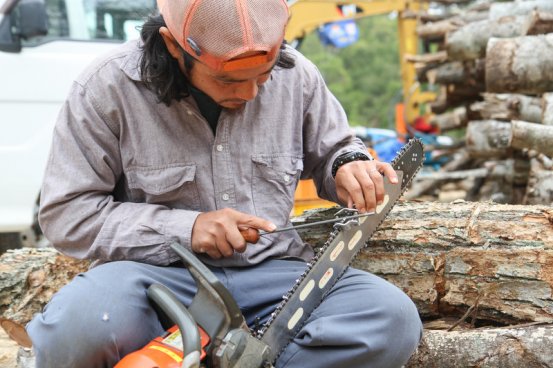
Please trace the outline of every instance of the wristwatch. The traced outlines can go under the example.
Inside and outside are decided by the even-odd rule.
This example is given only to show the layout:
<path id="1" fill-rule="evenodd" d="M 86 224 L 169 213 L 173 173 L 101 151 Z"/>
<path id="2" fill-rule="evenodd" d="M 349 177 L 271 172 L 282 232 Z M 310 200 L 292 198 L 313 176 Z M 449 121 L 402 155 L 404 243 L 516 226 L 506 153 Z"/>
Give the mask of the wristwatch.
<path id="1" fill-rule="evenodd" d="M 357 161 L 369 161 L 374 159 L 370 154 L 357 151 L 347 152 L 339 156 L 335 159 L 333 164 L 331 173 L 333 178 L 335 178 L 337 172 L 340 167 L 345 164 L 350 162 Z"/>

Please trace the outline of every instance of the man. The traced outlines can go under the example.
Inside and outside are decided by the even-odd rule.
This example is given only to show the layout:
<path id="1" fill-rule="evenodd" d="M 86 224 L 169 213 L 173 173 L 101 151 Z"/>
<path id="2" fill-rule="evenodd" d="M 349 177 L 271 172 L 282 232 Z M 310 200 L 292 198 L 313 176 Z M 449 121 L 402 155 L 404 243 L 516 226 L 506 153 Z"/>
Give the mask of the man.
<path id="1" fill-rule="evenodd" d="M 120 50 L 94 63 L 77 79 L 59 116 L 43 185 L 40 222 L 46 236 L 60 251 L 74 257 L 95 260 L 94 267 L 65 286 L 28 325 L 39 367 L 110 367 L 127 354 L 138 349 L 164 331 L 144 292 L 151 283 L 162 283 L 171 289 L 186 306 L 196 290 L 188 272 L 168 246 L 176 240 L 196 253 L 232 293 L 250 326 L 265 321 L 301 273 L 313 252 L 294 231 L 265 236 L 256 244 L 246 244 L 239 229 L 271 230 L 288 225 L 295 187 L 300 177 L 315 179 L 320 196 L 366 212 L 383 200 L 383 174 L 398 182 L 391 165 L 370 160 L 362 143 L 351 135 L 344 111 L 326 87 L 316 67 L 282 42 L 289 13 L 284 0 L 157 0 L 161 15 L 150 19 L 143 25 L 141 41 L 127 43 Z M 406 362 L 420 340 L 421 324 L 414 304 L 398 289 L 378 277 L 350 268 L 332 289 L 276 362 L 276 367 L 399 367 Z"/>

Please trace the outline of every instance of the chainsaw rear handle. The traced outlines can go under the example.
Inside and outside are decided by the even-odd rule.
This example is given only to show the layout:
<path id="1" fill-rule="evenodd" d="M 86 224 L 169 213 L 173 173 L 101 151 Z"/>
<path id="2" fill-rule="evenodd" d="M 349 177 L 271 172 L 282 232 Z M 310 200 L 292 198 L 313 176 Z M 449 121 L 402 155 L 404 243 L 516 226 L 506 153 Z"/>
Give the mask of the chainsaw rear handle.
<path id="1" fill-rule="evenodd" d="M 178 326 L 181 334 L 183 346 L 183 359 L 182 368 L 200 368 L 201 344 L 201 339 L 196 322 L 190 313 L 168 288 L 160 284 L 153 284 L 148 288 L 147 293 L 148 297 L 161 309 L 170 320 Z"/>
<path id="2" fill-rule="evenodd" d="M 194 279 L 197 286 L 198 290 L 189 307 L 188 310 L 198 325 L 200 325 L 210 338 L 212 342 L 222 341 L 228 332 L 233 329 L 245 327 L 245 321 L 240 309 L 230 293 L 213 273 L 190 251 L 180 244 L 175 242 L 171 244 L 171 248 L 179 255 L 190 273 Z M 209 356 L 214 347 L 212 343 L 205 349 Z"/>

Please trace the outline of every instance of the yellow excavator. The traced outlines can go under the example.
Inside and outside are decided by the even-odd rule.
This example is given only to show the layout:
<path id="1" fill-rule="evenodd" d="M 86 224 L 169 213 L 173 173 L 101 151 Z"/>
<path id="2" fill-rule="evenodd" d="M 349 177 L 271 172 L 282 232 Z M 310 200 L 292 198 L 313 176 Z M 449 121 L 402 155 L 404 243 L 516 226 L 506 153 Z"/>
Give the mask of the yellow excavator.
<path id="1" fill-rule="evenodd" d="M 422 91 L 416 79 L 416 74 L 414 66 L 406 60 L 406 56 L 418 54 L 418 38 L 416 32 L 417 19 L 413 17 L 405 17 L 407 13 L 415 14 L 427 5 L 419 0 L 356 0 L 352 1 L 314 0 L 297 0 L 288 2 L 291 14 L 285 37 L 288 43 L 293 45 L 300 43 L 303 38 L 323 25 L 349 19 L 357 19 L 370 16 L 387 14 L 397 12 L 398 33 L 399 45 L 398 56 L 400 61 L 403 99 L 403 103 L 396 106 L 396 130 L 398 134 L 403 135 L 407 133 L 406 124 L 412 123 L 420 114 L 420 106 L 435 99 L 435 93 Z M 311 180 L 301 180 L 296 192 L 293 215 L 298 215 L 307 209 L 328 207 L 336 204 L 320 199 L 317 195 L 315 186 Z"/>

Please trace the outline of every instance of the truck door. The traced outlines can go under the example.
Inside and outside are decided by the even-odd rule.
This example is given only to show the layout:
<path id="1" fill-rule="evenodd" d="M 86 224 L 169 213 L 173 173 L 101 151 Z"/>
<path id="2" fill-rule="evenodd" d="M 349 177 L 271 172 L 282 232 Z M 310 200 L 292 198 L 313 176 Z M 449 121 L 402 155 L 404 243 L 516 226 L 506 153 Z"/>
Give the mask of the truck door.
<path id="1" fill-rule="evenodd" d="M 13 243 L 13 234 L 26 233 L 25 239 L 31 246 L 35 238 L 29 235 L 29 229 L 36 226 L 35 216 L 42 177 L 48 155 L 53 128 L 58 113 L 73 80 L 91 60 L 126 40 L 140 37 L 136 26 L 142 24 L 147 15 L 155 11 L 155 0 L 44 0 L 0 0 L 0 220 L 0 250 L 4 239 L 9 238 Z M 47 28 L 43 34 L 35 30 L 29 35 L 24 32 L 45 23 Z"/>

